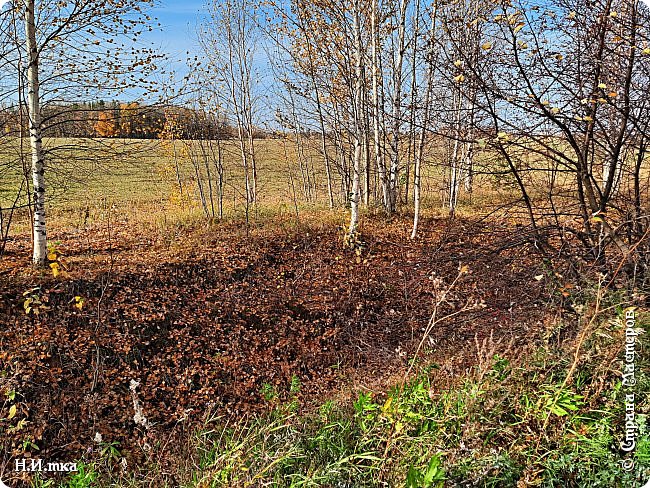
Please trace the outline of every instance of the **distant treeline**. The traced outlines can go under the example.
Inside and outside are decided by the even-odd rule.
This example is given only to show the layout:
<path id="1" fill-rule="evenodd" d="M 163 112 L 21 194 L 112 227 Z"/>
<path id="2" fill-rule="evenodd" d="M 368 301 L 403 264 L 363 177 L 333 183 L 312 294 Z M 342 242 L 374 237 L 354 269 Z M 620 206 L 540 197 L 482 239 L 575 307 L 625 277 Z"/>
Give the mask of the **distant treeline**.
<path id="1" fill-rule="evenodd" d="M 63 138 L 120 138 L 153 139 L 161 138 L 172 139 L 229 139 L 237 136 L 237 128 L 232 126 L 225 117 L 190 108 L 170 106 L 161 107 L 142 105 L 136 102 L 125 103 L 117 101 L 107 102 L 101 100 L 96 102 L 51 105 L 43 109 L 44 136 Z M 5 134 L 28 134 L 28 118 L 24 108 L 11 107 L 0 110 L 0 123 Z M 271 135 L 265 131 L 256 129 L 255 138 L 265 138 Z"/>

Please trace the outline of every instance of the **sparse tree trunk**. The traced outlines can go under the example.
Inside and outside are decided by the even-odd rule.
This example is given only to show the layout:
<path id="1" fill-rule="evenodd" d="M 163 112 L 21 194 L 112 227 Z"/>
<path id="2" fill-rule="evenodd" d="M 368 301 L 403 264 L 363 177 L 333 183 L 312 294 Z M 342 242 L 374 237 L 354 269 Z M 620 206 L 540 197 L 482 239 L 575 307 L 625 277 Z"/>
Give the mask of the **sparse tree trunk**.
<path id="1" fill-rule="evenodd" d="M 455 100 L 455 106 L 456 118 L 454 126 L 454 136 L 453 147 L 450 158 L 450 172 L 448 208 L 451 216 L 455 215 L 458 199 L 458 195 L 460 188 L 460 174 L 461 170 L 460 165 L 460 156 L 459 158 L 462 119 L 463 101 L 460 87 L 458 88 Z"/>
<path id="2" fill-rule="evenodd" d="M 257 203 L 258 195 L 258 183 L 257 162 L 254 138 L 254 128 L 252 122 L 252 114 L 250 111 L 248 114 L 248 148 L 250 159 L 252 174 L 251 203 Z M 247 110 L 253 110 L 250 106 Z"/>
<path id="3" fill-rule="evenodd" d="M 199 140 L 200 147 L 204 165 L 206 171 L 206 175 L 208 186 L 208 194 L 210 206 L 210 213 L 209 218 L 214 219 L 216 215 L 215 213 L 214 200 L 214 193 L 213 189 L 212 178 L 209 161 L 210 157 L 204 145 L 205 144 L 210 144 L 210 141 Z"/>
<path id="4" fill-rule="evenodd" d="M 327 133 L 322 98 L 321 85 L 318 80 L 318 69 L 315 64 L 315 60 L 319 54 L 317 50 L 315 52 L 310 25 L 305 18 L 305 12 L 304 8 L 297 8 L 297 25 L 304 38 L 304 40 L 307 50 L 307 75 L 314 93 L 315 108 L 317 113 L 320 132 L 320 148 L 323 157 L 326 174 L 326 179 L 328 199 L 328 204 L 330 209 L 334 208 L 334 197 L 333 192 L 331 163 L 327 148 Z"/>
<path id="5" fill-rule="evenodd" d="M 474 166 L 474 160 L 475 150 L 473 141 L 476 115 L 476 107 L 478 92 L 475 80 L 471 80 L 469 84 L 467 96 L 468 100 L 468 113 L 464 125 L 466 129 L 464 134 L 465 144 L 464 151 L 463 174 L 464 188 L 467 193 L 472 193 L 473 188 Z M 482 24 L 479 20 L 480 16 L 479 10 L 480 4 L 476 0 L 473 5 L 469 6 L 474 8 L 470 15 L 474 20 L 473 25 L 468 27 L 469 48 L 471 48 L 471 54 L 469 57 L 470 71 L 476 70 L 479 64 L 480 50 L 480 44 Z"/>
<path id="6" fill-rule="evenodd" d="M 364 84 L 363 91 L 363 104 L 362 108 L 363 126 L 363 151 L 364 173 L 364 185 L 363 198 L 365 207 L 369 206 L 370 196 L 370 191 L 371 187 L 370 183 L 371 177 L 371 165 L 370 142 L 369 127 L 370 127 L 367 92 L 365 84 L 365 72 L 363 75 Z"/>
<path id="7" fill-rule="evenodd" d="M 210 217 L 207 200 L 205 193 L 203 180 L 200 167 L 199 155 L 197 155 L 194 147 L 193 146 L 194 141 L 191 140 L 186 142 L 190 160 L 194 170 L 198 196 L 201 203 L 201 206 L 206 218 Z M 197 144 L 201 144 L 203 141 L 196 141 Z"/>
<path id="8" fill-rule="evenodd" d="M 410 110 L 408 140 L 408 158 L 405 167 L 405 180 L 404 203 L 407 206 L 409 202 L 409 197 L 411 173 L 411 166 L 414 161 L 417 148 L 416 126 L 417 108 L 417 99 L 418 89 L 417 84 L 418 80 L 417 63 L 417 59 L 419 47 L 420 29 L 420 0 L 416 0 L 414 11 L 413 26 L 413 34 L 411 50 L 411 61 Z"/>
<path id="9" fill-rule="evenodd" d="M 27 78 L 28 82 L 28 109 L 30 145 L 32 158 L 33 210 L 33 262 L 35 266 L 42 267 L 47 264 L 47 243 L 45 201 L 45 161 L 42 146 L 42 137 L 39 74 L 39 53 L 36 41 L 35 10 L 35 0 L 25 0 L 25 23 L 26 45 L 28 56 Z"/>
<path id="10" fill-rule="evenodd" d="M 243 113 L 242 102 L 239 97 L 237 86 L 238 78 L 234 68 L 235 58 L 233 44 L 236 42 L 233 36 L 229 24 L 227 27 L 227 45 L 229 62 L 228 71 L 229 78 L 228 83 L 233 111 L 236 119 L 239 148 L 242 164 L 244 171 L 244 180 L 246 200 L 246 215 L 248 215 L 248 205 L 254 201 L 254 190 L 251 185 L 250 168 L 249 153 L 247 145 L 247 138 Z"/>
<path id="11" fill-rule="evenodd" d="M 304 200 L 306 202 L 312 202 L 313 198 L 312 191 L 312 180 L 309 165 L 305 154 L 303 140 L 303 130 L 297 113 L 294 94 L 293 92 L 294 88 L 288 84 L 287 89 L 289 96 L 291 115 L 291 124 L 294 135 L 295 147 L 301 175 Z"/>
<path id="12" fill-rule="evenodd" d="M 338 170 L 341 177 L 341 189 L 344 197 L 343 202 L 347 204 L 350 198 L 350 191 L 351 185 L 350 176 L 346 161 L 346 155 L 344 149 L 343 137 L 341 131 L 341 118 L 336 101 L 333 105 L 334 113 L 334 140 L 338 161 Z"/>
<path id="13" fill-rule="evenodd" d="M 326 172 L 328 199 L 328 204 L 330 209 L 334 209 L 334 201 L 332 184 L 331 167 L 329 156 L 327 150 L 327 144 L 325 122 L 322 108 L 320 92 L 316 81 L 313 77 L 312 80 L 314 85 L 317 109 L 319 120 L 321 135 L 321 148 L 323 155 Z"/>
<path id="14" fill-rule="evenodd" d="M 432 50 L 436 39 L 437 5 L 437 0 L 434 0 L 433 11 L 431 15 L 431 21 L 429 45 L 426 62 L 427 64 L 425 77 L 426 83 L 424 105 L 424 112 L 418 141 L 415 150 L 414 173 L 414 216 L 411 239 L 416 239 L 420 217 L 421 195 L 421 174 L 426 133 L 429 122 L 430 114 L 431 97 L 433 86 L 433 75 L 436 61 L 433 56 Z M 419 11 L 419 0 L 416 5 Z"/>
<path id="15" fill-rule="evenodd" d="M 179 164 L 178 159 L 176 145 L 176 140 L 173 135 L 171 141 L 173 148 L 173 156 L 175 167 L 175 172 L 181 201 L 182 203 L 183 197 L 183 187 Z"/>
<path id="16" fill-rule="evenodd" d="M 405 46 L 406 12 L 408 4 L 408 0 L 401 0 L 399 5 L 398 32 L 397 49 L 393 59 L 394 65 L 393 80 L 392 132 L 390 141 L 391 153 L 391 161 L 389 174 L 390 190 L 390 196 L 389 207 L 386 209 L 388 214 L 393 214 L 396 210 L 398 195 L 400 156 L 399 152 L 400 148 L 401 104 L 403 77 L 403 65 Z"/>
<path id="17" fill-rule="evenodd" d="M 210 22 L 200 31 L 200 40 L 204 53 L 209 60 L 210 68 L 220 71 L 222 79 L 217 85 L 221 83 L 227 85 L 227 95 L 217 95 L 225 106 L 236 125 L 240 156 L 244 173 L 243 177 L 245 189 L 247 220 L 249 215 L 250 205 L 257 202 L 258 176 L 255 142 L 255 129 L 256 99 L 254 93 L 255 76 L 253 59 L 258 39 L 258 27 L 255 8 L 246 0 L 212 0 L 209 4 Z M 217 86 L 214 92 L 219 93 L 223 87 Z"/>
<path id="18" fill-rule="evenodd" d="M 382 187 L 383 203 L 387 213 L 390 206 L 390 191 L 389 182 L 386 173 L 382 148 L 382 120 L 383 108 L 381 105 L 381 97 L 379 91 L 380 70 L 379 61 L 379 31 L 377 23 L 378 21 L 378 0 L 372 0 L 371 23 L 371 67 L 372 89 L 373 119 L 373 128 L 376 163 L 379 181 Z"/>
<path id="19" fill-rule="evenodd" d="M 214 156 L 214 149 L 211 143 L 211 150 L 213 154 L 213 158 L 212 158 L 214 162 L 218 180 L 217 179 L 218 187 L 218 205 L 219 219 L 223 219 L 224 182 L 225 184 L 224 177 L 225 175 L 223 163 L 223 156 L 221 143 L 221 139 L 217 136 L 216 143 L 217 147 L 217 151 L 216 158 Z"/>
<path id="20" fill-rule="evenodd" d="M 351 213 L 349 226 L 347 236 L 349 241 L 354 237 L 357 231 L 359 219 L 360 181 L 360 169 L 362 154 L 362 134 L 363 126 L 361 118 L 362 93 L 363 83 L 362 76 L 363 58 L 360 19 L 360 10 L 359 0 L 355 0 L 353 10 L 353 25 L 355 68 L 353 115 L 354 123 L 354 149 L 353 172 L 351 196 Z"/>

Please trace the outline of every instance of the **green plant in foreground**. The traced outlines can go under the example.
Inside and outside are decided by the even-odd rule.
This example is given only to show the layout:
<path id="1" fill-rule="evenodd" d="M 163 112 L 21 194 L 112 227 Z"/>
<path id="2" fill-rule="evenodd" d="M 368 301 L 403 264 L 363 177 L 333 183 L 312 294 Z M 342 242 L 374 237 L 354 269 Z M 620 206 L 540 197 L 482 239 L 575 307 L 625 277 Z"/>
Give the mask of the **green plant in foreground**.
<path id="1" fill-rule="evenodd" d="M 260 392 L 265 400 L 269 402 L 274 401 L 277 397 L 277 392 L 274 386 L 268 383 L 263 383 Z"/>
<path id="2" fill-rule="evenodd" d="M 69 478 L 65 486 L 67 488 L 90 488 L 99 476 L 93 464 L 78 463 L 78 471 Z"/>
<path id="3" fill-rule="evenodd" d="M 444 486 L 445 475 L 442 466 L 442 462 L 439 456 L 435 455 L 431 459 L 425 471 L 423 472 L 412 466 L 409 469 L 406 478 L 406 488 L 419 488 L 440 487 Z"/>

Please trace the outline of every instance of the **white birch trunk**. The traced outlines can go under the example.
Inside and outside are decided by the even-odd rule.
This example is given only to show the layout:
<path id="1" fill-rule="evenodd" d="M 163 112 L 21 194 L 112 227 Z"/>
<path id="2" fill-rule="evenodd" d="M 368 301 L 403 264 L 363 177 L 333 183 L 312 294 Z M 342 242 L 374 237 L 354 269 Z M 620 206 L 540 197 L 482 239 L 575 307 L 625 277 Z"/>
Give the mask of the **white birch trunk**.
<path id="1" fill-rule="evenodd" d="M 35 13 L 35 0 L 25 0 L 25 22 L 26 44 L 29 62 L 27 71 L 28 91 L 28 103 L 29 133 L 32 162 L 33 200 L 33 263 L 37 266 L 44 266 L 47 262 L 47 243 L 45 205 L 45 165 L 42 142 L 41 112 L 39 86 L 39 55 L 36 40 Z"/>
<path id="2" fill-rule="evenodd" d="M 355 68 L 354 101 L 353 113 L 354 119 L 354 163 L 351 196 L 351 213 L 350 222 L 348 230 L 348 241 L 353 243 L 352 239 L 357 231 L 359 217 L 360 183 L 360 167 L 362 152 L 362 128 L 361 113 L 363 80 L 362 79 L 362 46 L 360 21 L 359 2 L 355 0 L 353 19 L 353 33 L 355 40 Z"/>
<path id="3" fill-rule="evenodd" d="M 612 180 L 610 196 L 615 196 L 618 192 L 621 180 L 623 167 L 623 161 L 620 159 L 614 164 L 608 156 L 603 162 L 602 181 L 602 189 L 606 188 L 611 177 Z"/>
<path id="4" fill-rule="evenodd" d="M 421 189 L 421 171 L 427 127 L 429 122 L 431 93 L 433 88 L 433 78 L 434 62 L 431 50 L 428 54 L 426 74 L 425 76 L 426 82 L 424 105 L 425 112 L 424 113 L 421 130 L 415 154 L 414 175 L 414 218 L 411 239 L 415 239 L 417 235 L 420 215 Z M 436 35 L 437 7 L 437 1 L 434 1 L 430 30 L 429 51 L 435 44 Z M 419 0 L 416 7 L 419 11 Z"/>
<path id="5" fill-rule="evenodd" d="M 469 106 L 469 112 L 465 123 L 466 127 L 465 143 L 463 172 L 464 188 L 467 193 L 471 193 L 473 189 L 474 166 L 474 161 L 475 149 L 473 141 L 474 129 L 477 106 L 476 108 L 478 94 L 476 85 L 473 80 L 469 86 L 468 100 Z M 479 62 L 480 52 L 480 44 L 482 24 L 478 21 L 480 17 L 479 8 L 479 2 L 474 2 L 471 18 L 475 19 L 475 25 L 469 29 L 469 43 L 473 49 L 470 62 L 472 68 L 476 68 Z"/>
<path id="6" fill-rule="evenodd" d="M 402 70 L 405 46 L 405 35 L 406 11 L 409 0 L 401 0 L 399 8 L 398 43 L 393 75 L 394 91 L 393 98 L 392 121 L 391 156 L 391 162 L 389 175 L 390 185 L 390 207 L 387 209 L 389 214 L 395 212 L 397 201 L 397 193 L 399 165 L 400 160 L 399 153 L 399 136 L 401 117 L 401 103 L 403 76 Z"/>
<path id="7" fill-rule="evenodd" d="M 473 166 L 474 158 L 474 146 L 472 142 L 468 142 L 465 154 L 465 161 L 464 188 L 467 193 L 472 193 L 473 189 L 473 184 L 474 170 Z"/>
<path id="8" fill-rule="evenodd" d="M 455 108 L 456 112 L 455 131 L 455 135 L 453 144 L 453 148 L 451 156 L 451 171 L 450 176 L 449 199 L 448 205 L 451 216 L 455 215 L 460 187 L 461 175 L 461 162 L 460 151 L 461 153 L 460 142 L 462 121 L 463 101 L 460 87 L 459 86 L 457 96 L 457 103 Z"/>
<path id="9" fill-rule="evenodd" d="M 375 149 L 376 163 L 379 179 L 382 186 L 384 208 L 388 211 L 390 207 L 390 190 L 383 159 L 381 136 L 381 115 L 384 109 L 380 105 L 379 82 L 378 35 L 378 28 L 377 23 L 378 15 L 377 0 L 373 0 L 372 4 L 371 21 L 371 56 L 372 96 L 372 100 L 374 112 L 373 121 L 374 143 Z"/>
<path id="10" fill-rule="evenodd" d="M 241 87 L 242 81 L 241 67 L 237 72 L 235 64 L 236 50 L 235 45 L 239 40 L 234 35 L 232 31 L 232 7 L 228 2 L 224 7 L 224 15 L 227 15 L 228 20 L 225 26 L 225 31 L 227 39 L 228 61 L 227 71 L 229 79 L 228 84 L 232 106 L 232 111 L 235 116 L 237 125 L 237 132 L 239 147 L 244 174 L 244 178 L 246 201 L 246 215 L 248 215 L 249 204 L 253 202 L 254 191 L 251 187 L 249 163 L 249 154 L 247 146 L 244 116 L 243 102 L 238 91 L 238 82 Z"/>

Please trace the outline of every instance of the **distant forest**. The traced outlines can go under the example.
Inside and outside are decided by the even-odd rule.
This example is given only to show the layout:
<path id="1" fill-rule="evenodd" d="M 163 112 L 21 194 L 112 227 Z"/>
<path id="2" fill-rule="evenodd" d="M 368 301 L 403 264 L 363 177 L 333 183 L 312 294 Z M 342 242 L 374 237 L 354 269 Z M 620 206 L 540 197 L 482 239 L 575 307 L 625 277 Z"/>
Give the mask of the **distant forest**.
<path id="1" fill-rule="evenodd" d="M 63 138 L 97 138 L 168 139 L 227 139 L 235 137 L 237 129 L 223 116 L 216 116 L 196 109 L 172 106 L 165 107 L 142 105 L 136 102 L 104 101 L 100 100 L 95 102 L 51 105 L 43 108 L 44 137 Z M 4 134 L 28 134 L 28 118 L 24 108 L 11 107 L 0 110 L 0 123 Z M 254 138 L 267 138 L 270 133 L 261 129 L 255 129 Z"/>

